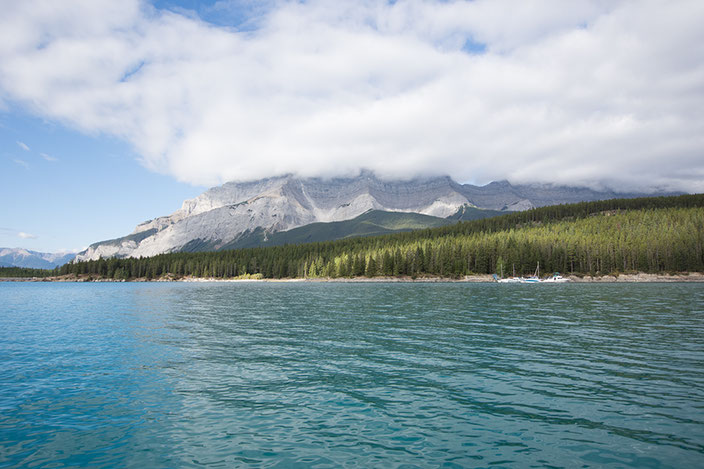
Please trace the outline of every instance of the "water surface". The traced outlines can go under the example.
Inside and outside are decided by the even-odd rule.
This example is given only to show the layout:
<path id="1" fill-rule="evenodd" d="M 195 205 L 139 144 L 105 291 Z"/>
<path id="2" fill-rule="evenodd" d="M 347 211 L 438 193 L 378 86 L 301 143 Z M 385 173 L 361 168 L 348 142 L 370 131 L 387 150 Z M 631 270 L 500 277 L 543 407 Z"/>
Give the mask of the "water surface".
<path id="1" fill-rule="evenodd" d="M 266 283 L 210 284 L 161 283 L 124 284 L 0 283 L 0 467 L 186 467 L 193 466 L 322 467 L 704 467 L 704 286 L 695 284 L 653 284 L 571 285 Z"/>

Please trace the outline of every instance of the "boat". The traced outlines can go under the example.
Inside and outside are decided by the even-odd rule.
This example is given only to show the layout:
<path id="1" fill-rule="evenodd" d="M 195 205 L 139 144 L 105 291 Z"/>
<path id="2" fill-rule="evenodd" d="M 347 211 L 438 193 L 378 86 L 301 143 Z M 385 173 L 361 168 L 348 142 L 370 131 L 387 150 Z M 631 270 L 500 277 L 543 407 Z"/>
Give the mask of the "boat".
<path id="1" fill-rule="evenodd" d="M 501 267 L 501 277 L 498 277 L 495 273 L 494 276 L 494 280 L 498 282 L 499 283 L 521 283 L 521 278 L 515 276 L 515 264 L 513 267 L 513 277 L 509 278 L 503 278 L 503 264 Z"/>
<path id="2" fill-rule="evenodd" d="M 527 277 L 521 277 L 520 280 L 521 283 L 540 283 L 541 281 L 539 277 L 539 262 L 538 262 L 535 273 L 534 272 L 533 276 Z"/>
<path id="3" fill-rule="evenodd" d="M 547 283 L 565 283 L 570 281 L 570 279 L 562 277 L 559 272 L 555 272 L 552 277 L 547 278 L 543 280 L 542 281 L 542 282 Z"/>
<path id="4" fill-rule="evenodd" d="M 562 277 L 559 272 L 555 272 L 552 276 L 544 279 L 540 279 L 539 272 L 539 262 L 538 262 L 535 273 L 531 276 L 525 277 L 515 277 L 515 266 L 514 269 L 514 276 L 510 278 L 503 278 L 503 271 L 501 278 L 494 274 L 494 280 L 500 283 L 525 283 L 529 284 L 540 283 L 565 283 L 571 281 L 567 278 Z"/>
<path id="5" fill-rule="evenodd" d="M 516 277 L 508 278 L 498 278 L 495 274 L 495 280 L 499 283 L 520 283 L 522 282 L 520 278 Z"/>

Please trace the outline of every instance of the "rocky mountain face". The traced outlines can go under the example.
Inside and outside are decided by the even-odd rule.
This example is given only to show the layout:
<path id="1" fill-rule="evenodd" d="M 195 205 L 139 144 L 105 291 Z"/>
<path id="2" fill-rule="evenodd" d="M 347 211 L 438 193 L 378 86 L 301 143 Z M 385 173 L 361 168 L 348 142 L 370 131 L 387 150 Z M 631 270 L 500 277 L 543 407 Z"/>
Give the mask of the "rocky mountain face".
<path id="1" fill-rule="evenodd" d="M 75 258 L 76 253 L 47 253 L 32 251 L 20 248 L 0 248 L 0 267 L 16 267 L 46 269 L 51 269 L 69 262 Z"/>
<path id="2" fill-rule="evenodd" d="M 540 206 L 638 195 L 591 191 L 590 189 L 546 186 L 513 186 L 507 182 L 494 182 L 484 186 L 461 185 L 446 176 L 405 181 L 383 181 L 368 172 L 362 172 L 358 177 L 326 179 L 285 176 L 244 183 L 228 183 L 208 190 L 196 198 L 185 201 L 180 209 L 168 216 L 161 217 L 139 224 L 131 235 L 120 238 L 96 243 L 75 257 L 78 261 L 110 257 L 139 257 L 192 249 L 199 245 L 206 245 L 215 249 L 232 244 L 240 238 L 256 230 L 271 233 L 288 230 L 316 222 L 332 222 L 352 219 L 370 210 L 380 210 L 394 212 L 413 212 L 443 218 L 451 216 L 464 206 L 505 211 L 524 210 Z"/>

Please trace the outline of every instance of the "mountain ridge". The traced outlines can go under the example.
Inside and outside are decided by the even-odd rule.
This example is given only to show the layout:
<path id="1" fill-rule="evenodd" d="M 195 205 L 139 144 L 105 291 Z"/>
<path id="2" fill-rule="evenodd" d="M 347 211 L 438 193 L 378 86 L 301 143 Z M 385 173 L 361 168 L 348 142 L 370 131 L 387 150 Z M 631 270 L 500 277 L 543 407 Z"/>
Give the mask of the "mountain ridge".
<path id="1" fill-rule="evenodd" d="M 618 197 L 638 197 L 644 194 L 619 194 L 582 188 L 546 185 L 513 185 L 506 181 L 493 182 L 484 186 L 457 183 L 449 176 L 418 178 L 406 181 L 381 180 L 368 170 L 355 177 L 325 179 L 321 178 L 300 178 L 289 175 L 242 183 L 229 182 L 209 189 L 195 198 L 184 201 L 180 209 L 167 216 L 158 217 L 139 224 L 130 235 L 92 244 L 87 250 L 77 255 L 77 260 L 89 260 L 104 257 L 145 257 L 187 249 L 195 243 L 216 250 L 237 244 L 237 240 L 257 230 L 265 235 L 286 231 L 313 223 L 350 220 L 370 210 L 379 210 L 389 212 L 411 212 L 441 218 L 452 217 L 462 206 L 499 211 L 519 211 L 547 205 L 605 199 Z"/>
<path id="2" fill-rule="evenodd" d="M 49 253 L 34 251 L 22 248 L 0 248 L 0 267 L 16 267 L 42 269 L 52 269 L 57 266 L 60 266 L 74 259 L 77 253 L 68 253 L 64 252 L 56 253 Z"/>

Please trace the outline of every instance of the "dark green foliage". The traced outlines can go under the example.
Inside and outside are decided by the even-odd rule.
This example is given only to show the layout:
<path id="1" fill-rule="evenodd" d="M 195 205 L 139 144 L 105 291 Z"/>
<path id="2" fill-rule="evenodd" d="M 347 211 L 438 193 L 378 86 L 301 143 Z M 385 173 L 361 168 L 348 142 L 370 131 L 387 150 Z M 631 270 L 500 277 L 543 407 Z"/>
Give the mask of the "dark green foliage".
<path id="1" fill-rule="evenodd" d="M 182 252 L 199 252 L 212 251 L 216 249 L 217 242 L 211 241 L 204 241 L 200 239 L 195 239 L 190 241 L 179 250 Z"/>
<path id="2" fill-rule="evenodd" d="M 504 215 L 512 212 L 506 212 L 494 210 L 476 208 L 468 205 L 464 205 L 454 214 L 446 218 L 449 220 L 466 221 L 476 220 Z"/>
<path id="3" fill-rule="evenodd" d="M 539 261 L 545 272 L 555 271 L 588 274 L 604 274 L 628 271 L 660 272 L 677 271 L 704 271 L 704 194 L 682 196 L 611 200 L 545 207 L 523 212 L 435 228 L 375 237 L 360 237 L 335 241 L 210 252 L 164 254 L 148 258 L 111 259 L 67 264 L 59 268 L 60 274 L 87 274 L 118 278 L 157 278 L 165 275 L 225 278 L 258 274 L 266 278 L 311 277 L 334 277 L 390 275 L 455 277 L 475 273 L 495 273 L 499 259 L 506 270 L 515 266 L 517 274 L 531 273 Z"/>
<path id="4" fill-rule="evenodd" d="M 443 226 L 458 222 L 454 220 L 446 219 L 415 213 L 397 212 L 389 212 L 377 210 L 371 210 L 353 219 L 338 222 L 320 223 L 314 223 L 282 232 L 268 233 L 259 228 L 223 246 L 218 250 L 238 249 L 262 246 L 277 246 L 289 244 L 299 244 L 329 241 L 354 237 L 375 236 L 419 229 Z M 201 249 L 182 249 L 186 251 L 205 251 L 209 248 Z"/>
<path id="5" fill-rule="evenodd" d="M 54 275 L 57 275 L 57 269 L 52 270 L 44 269 L 38 269 L 15 267 L 0 267 L 0 278 L 32 278 L 36 277 L 43 278 Z"/>

